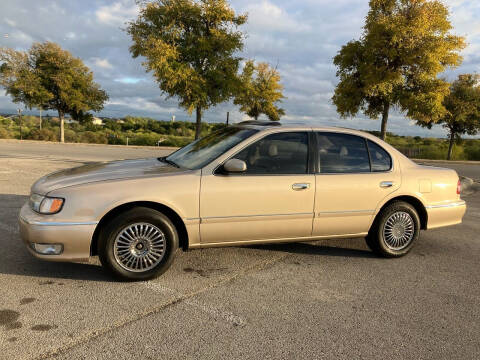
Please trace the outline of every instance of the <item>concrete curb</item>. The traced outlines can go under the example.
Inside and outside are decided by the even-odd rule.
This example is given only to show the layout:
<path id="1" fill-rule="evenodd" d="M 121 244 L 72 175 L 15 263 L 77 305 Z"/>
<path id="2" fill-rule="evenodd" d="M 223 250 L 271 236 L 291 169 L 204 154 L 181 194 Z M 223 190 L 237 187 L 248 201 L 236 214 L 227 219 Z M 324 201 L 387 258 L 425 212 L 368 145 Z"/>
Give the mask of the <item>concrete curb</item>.
<path id="1" fill-rule="evenodd" d="M 177 150 L 178 147 L 154 146 L 148 146 L 128 145 L 130 146 L 122 145 L 101 144 L 85 143 L 72 143 L 66 142 L 64 143 L 48 141 L 30 140 L 5 139 L 4 139 L 0 139 L 0 142 L 11 143 L 26 143 L 39 144 L 60 145 L 58 146 L 65 145 L 81 146 L 96 147 L 100 146 L 105 147 L 119 148 L 146 149 L 156 149 L 173 150 Z"/>
<path id="2" fill-rule="evenodd" d="M 461 186 L 461 193 L 467 195 L 472 193 L 480 189 L 480 184 L 476 182 L 472 179 L 467 177 L 460 176 Z"/>
<path id="3" fill-rule="evenodd" d="M 480 165 L 480 161 L 476 161 L 456 160 L 440 160 L 422 159 L 410 159 L 413 161 L 417 163 L 430 163 L 449 164 L 457 164 L 476 165 Z"/>

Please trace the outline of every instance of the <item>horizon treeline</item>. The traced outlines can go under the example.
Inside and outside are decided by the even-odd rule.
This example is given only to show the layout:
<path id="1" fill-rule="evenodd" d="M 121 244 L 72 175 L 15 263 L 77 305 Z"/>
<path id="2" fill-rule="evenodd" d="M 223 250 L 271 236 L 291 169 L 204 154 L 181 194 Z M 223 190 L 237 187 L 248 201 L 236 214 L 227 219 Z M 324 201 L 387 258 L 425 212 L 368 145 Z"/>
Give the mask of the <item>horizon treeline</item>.
<path id="1" fill-rule="evenodd" d="M 88 143 L 118 145 L 127 145 L 128 137 L 128 145 L 143 146 L 161 146 L 182 147 L 193 141 L 195 136 L 196 124 L 192 122 L 180 121 L 165 121 L 144 117 L 127 116 L 120 119 L 104 119 L 104 125 L 96 125 L 92 123 L 83 124 L 76 122 L 65 124 L 65 141 L 71 143 Z M 18 116 L 7 118 L 0 116 L 0 139 L 16 139 L 50 141 L 57 141 L 59 126 L 58 118 L 47 116 L 43 117 L 41 130 L 39 126 L 39 116 L 23 115 L 20 133 L 20 120 Z M 402 136 L 387 132 L 387 142 L 409 157 L 414 158 L 444 160 L 448 154 L 449 146 L 449 139 L 440 138 L 413 136 Z M 453 150 L 452 158 L 456 160 L 473 160 L 480 161 L 480 139 L 458 139 Z M 202 136 L 227 126 L 223 123 L 211 123 L 203 122 L 202 127 Z M 367 131 L 378 137 L 382 134 L 378 131 Z"/>

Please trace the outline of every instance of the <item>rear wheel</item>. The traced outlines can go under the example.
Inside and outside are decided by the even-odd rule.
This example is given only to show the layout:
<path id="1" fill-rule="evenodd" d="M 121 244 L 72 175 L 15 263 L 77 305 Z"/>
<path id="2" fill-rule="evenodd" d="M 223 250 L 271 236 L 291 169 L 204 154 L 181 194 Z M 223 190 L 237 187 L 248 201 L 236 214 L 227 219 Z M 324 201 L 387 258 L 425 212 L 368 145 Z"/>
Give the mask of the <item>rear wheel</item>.
<path id="1" fill-rule="evenodd" d="M 399 257 L 407 254 L 411 249 L 419 236 L 420 224 L 420 220 L 417 212 L 413 206 L 408 203 L 401 201 L 396 201 L 385 208 L 377 217 L 366 239 L 367 244 L 371 250 L 380 255 L 386 257 Z"/>
<path id="2" fill-rule="evenodd" d="M 178 235 L 175 227 L 168 217 L 157 211 L 149 208 L 138 207 L 130 210 L 116 217 L 101 230 L 98 246 L 99 257 L 103 266 L 115 276 L 123 280 L 148 280 L 160 276 L 168 269 L 173 261 L 178 245 Z"/>

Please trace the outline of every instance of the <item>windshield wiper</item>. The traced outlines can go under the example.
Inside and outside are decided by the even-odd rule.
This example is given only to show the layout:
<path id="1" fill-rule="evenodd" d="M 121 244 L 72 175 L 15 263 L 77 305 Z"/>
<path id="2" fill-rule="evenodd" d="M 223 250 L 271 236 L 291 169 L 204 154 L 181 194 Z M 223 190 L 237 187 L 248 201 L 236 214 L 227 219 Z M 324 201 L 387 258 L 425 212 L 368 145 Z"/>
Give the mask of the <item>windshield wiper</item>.
<path id="1" fill-rule="evenodd" d="M 157 159 L 159 160 L 175 167 L 180 168 L 180 166 L 173 161 L 167 159 L 167 157 L 161 157 Z"/>

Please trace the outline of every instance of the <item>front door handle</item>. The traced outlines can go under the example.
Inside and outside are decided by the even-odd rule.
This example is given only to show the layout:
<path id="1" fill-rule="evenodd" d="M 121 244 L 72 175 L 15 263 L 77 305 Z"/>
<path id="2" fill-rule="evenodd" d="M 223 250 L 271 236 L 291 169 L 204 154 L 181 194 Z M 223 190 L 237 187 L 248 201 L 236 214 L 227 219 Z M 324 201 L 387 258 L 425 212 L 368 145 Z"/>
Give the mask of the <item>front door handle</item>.
<path id="1" fill-rule="evenodd" d="M 380 183 L 380 187 L 383 188 L 389 188 L 394 186 L 394 182 L 392 181 L 384 181 Z"/>
<path id="2" fill-rule="evenodd" d="M 292 187 L 293 190 L 298 191 L 309 189 L 310 185 L 309 183 L 295 183 L 297 184 L 293 184 Z"/>

